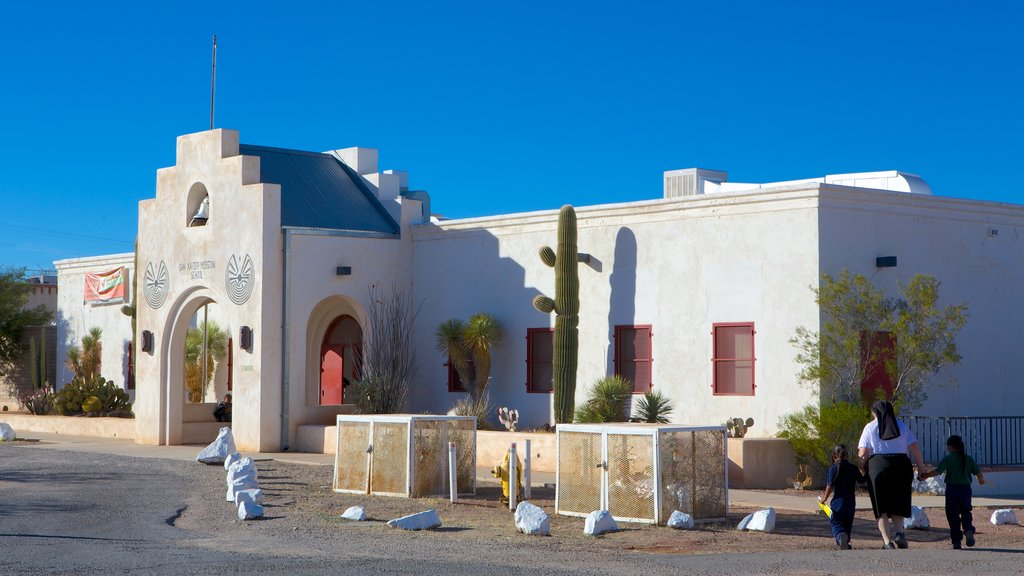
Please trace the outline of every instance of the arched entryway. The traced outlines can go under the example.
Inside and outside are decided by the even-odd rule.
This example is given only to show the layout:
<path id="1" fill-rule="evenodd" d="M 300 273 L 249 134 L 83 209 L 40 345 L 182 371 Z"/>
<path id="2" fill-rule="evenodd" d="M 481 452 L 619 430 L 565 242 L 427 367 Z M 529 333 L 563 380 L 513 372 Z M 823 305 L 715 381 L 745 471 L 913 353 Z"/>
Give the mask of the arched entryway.
<path id="1" fill-rule="evenodd" d="M 319 405 L 336 405 L 346 403 L 345 388 L 360 378 L 360 371 L 362 347 L 362 330 L 357 321 L 348 314 L 336 317 L 325 332 L 320 349 Z"/>

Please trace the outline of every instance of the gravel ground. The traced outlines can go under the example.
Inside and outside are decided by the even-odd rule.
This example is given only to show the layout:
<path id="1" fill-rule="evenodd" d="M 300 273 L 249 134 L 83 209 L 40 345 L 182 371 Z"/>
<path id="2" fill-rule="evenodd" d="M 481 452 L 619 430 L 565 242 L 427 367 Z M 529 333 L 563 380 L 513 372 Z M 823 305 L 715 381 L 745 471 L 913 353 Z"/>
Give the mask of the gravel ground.
<path id="1" fill-rule="evenodd" d="M 515 574 L 659 574 L 685 572 L 689 574 L 787 574 L 948 573 L 993 574 L 1024 573 L 1024 527 L 987 525 L 988 510 L 977 509 L 979 545 L 974 550 L 950 551 L 941 511 L 930 512 L 934 530 L 909 533 L 910 551 L 882 551 L 873 520 L 862 514 L 856 521 L 852 552 L 835 552 L 825 517 L 780 511 L 776 534 L 739 533 L 732 528 L 750 510 L 732 509 L 728 521 L 686 531 L 624 523 L 620 532 L 595 538 L 582 535 L 583 519 L 552 516 L 552 537 L 528 537 L 515 532 L 511 513 L 498 504 L 498 485 L 481 481 L 477 495 L 453 505 L 444 499 L 411 499 L 340 494 L 331 491 L 331 467 L 257 460 L 260 484 L 266 495 L 266 518 L 242 523 L 225 500 L 224 468 L 174 460 L 141 459 L 33 448 L 16 443 L 0 446 L 0 574 L 214 574 L 262 572 L 268 574 L 479 574 L 497 571 Z M 409 533 L 384 526 L 385 520 L 435 507 L 445 524 L 437 530 Z M 365 505 L 370 522 L 344 521 L 337 516 L 351 505 Z M 553 514 L 553 490 L 536 490 L 532 501 Z"/>

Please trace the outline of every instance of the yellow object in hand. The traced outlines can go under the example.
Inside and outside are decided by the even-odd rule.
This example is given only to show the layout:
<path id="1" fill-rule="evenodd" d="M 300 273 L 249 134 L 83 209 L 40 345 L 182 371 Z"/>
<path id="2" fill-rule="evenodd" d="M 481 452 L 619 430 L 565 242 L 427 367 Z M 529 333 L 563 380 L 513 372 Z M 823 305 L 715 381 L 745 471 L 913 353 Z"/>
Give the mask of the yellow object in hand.
<path id="1" fill-rule="evenodd" d="M 818 504 L 819 506 L 826 515 L 827 517 L 831 518 L 832 514 L 832 510 L 831 509 L 828 505 L 823 502 L 819 501 Z"/>

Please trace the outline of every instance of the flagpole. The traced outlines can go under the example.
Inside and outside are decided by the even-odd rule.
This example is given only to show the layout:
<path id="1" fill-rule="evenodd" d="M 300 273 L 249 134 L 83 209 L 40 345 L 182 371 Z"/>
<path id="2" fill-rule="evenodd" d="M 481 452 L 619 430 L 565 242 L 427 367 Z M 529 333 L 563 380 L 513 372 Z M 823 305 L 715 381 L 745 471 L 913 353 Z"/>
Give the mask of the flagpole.
<path id="1" fill-rule="evenodd" d="M 210 121 L 210 130 L 213 130 L 214 126 L 214 114 L 215 92 L 216 66 L 217 40 L 216 34 L 213 37 L 212 56 L 211 85 Z"/>

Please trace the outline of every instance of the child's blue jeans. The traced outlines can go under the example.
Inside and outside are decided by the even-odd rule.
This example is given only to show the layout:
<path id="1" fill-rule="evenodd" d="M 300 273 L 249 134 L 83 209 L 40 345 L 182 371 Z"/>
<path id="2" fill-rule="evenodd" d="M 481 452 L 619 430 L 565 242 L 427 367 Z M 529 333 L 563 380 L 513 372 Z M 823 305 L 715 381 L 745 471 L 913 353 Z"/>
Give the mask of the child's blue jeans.
<path id="1" fill-rule="evenodd" d="M 832 515 L 830 521 L 832 532 L 837 544 L 839 543 L 839 537 L 842 532 L 852 537 L 852 527 L 856 505 L 856 501 L 855 496 L 834 496 L 831 501 L 831 505 Z"/>
<path id="2" fill-rule="evenodd" d="M 972 492 L 970 484 L 947 484 L 945 495 L 945 511 L 950 530 L 950 537 L 953 544 L 959 544 L 965 531 L 974 531 L 972 509 Z"/>

